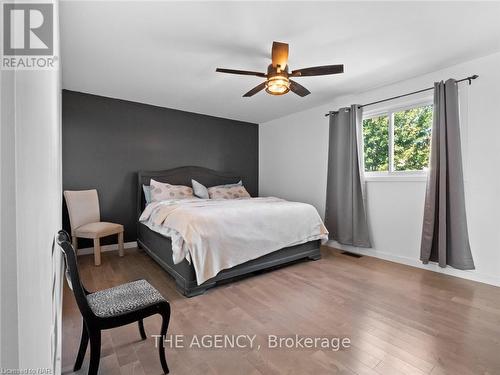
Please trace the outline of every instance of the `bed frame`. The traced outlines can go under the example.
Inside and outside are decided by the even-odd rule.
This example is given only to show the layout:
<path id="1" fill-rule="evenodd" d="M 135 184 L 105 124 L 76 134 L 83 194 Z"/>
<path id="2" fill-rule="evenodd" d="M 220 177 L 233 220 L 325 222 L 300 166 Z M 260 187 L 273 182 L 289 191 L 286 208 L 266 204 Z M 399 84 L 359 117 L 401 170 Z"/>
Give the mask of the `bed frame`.
<path id="1" fill-rule="evenodd" d="M 219 282 L 281 265 L 302 259 L 317 260 L 321 258 L 320 251 L 320 240 L 312 241 L 300 245 L 284 248 L 231 268 L 222 271 L 214 277 L 198 286 L 194 267 L 185 260 L 178 264 L 174 264 L 172 258 L 172 248 L 170 239 L 158 233 L 151 230 L 146 226 L 138 221 L 138 246 L 143 249 L 163 268 L 175 279 L 177 288 L 186 298 L 202 294 L 209 288 L 213 287 Z M 191 186 L 191 179 L 195 179 L 206 186 L 212 186 L 224 184 L 236 183 L 242 179 L 234 174 L 216 171 L 201 167 L 188 166 L 168 170 L 151 172 L 145 171 L 138 172 L 137 202 L 137 220 L 145 207 L 145 200 L 142 185 L 149 185 L 152 178 L 158 181 L 178 185 Z"/>

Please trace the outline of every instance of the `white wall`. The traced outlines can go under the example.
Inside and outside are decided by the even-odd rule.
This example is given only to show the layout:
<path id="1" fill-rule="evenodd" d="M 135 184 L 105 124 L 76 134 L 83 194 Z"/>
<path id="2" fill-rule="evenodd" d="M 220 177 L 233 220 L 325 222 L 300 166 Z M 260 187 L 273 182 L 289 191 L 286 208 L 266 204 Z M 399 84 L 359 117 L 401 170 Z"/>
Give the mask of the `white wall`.
<path id="1" fill-rule="evenodd" d="M 52 279 L 53 272 L 52 255 L 52 245 L 55 233 L 61 226 L 61 181 L 59 103 L 60 89 L 54 75 L 58 72 L 40 71 L 4 72 L 2 74 L 2 113 L 9 110 L 3 100 L 7 95 L 10 103 L 15 102 L 14 117 L 2 117 L 1 138 L 2 142 L 1 241 L 1 290 L 2 306 L 1 368 L 53 368 L 53 348 L 51 342 L 53 334 Z M 8 87 L 8 82 L 13 83 L 13 87 Z"/>
<path id="2" fill-rule="evenodd" d="M 1 249 L 0 253 L 1 263 L 0 275 L 1 317 L 0 323 L 1 331 L 0 339 L 1 367 L 10 368 L 18 368 L 18 324 L 17 317 L 18 313 L 17 292 L 17 267 L 16 238 L 15 213 L 15 133 L 14 76 L 11 72 L 0 71 L 1 96 L 0 105 L 1 116 L 0 139 L 1 180 L 0 193 L 0 243 Z"/>
<path id="3" fill-rule="evenodd" d="M 61 227 L 61 168 L 60 109 L 59 104 L 60 88 L 57 76 L 58 72 L 46 71 L 27 71 L 16 73 L 16 120 L 16 215 L 18 282 L 18 312 L 20 345 L 19 356 L 19 368 L 52 368 L 53 313 L 52 298 L 53 264 L 52 255 L 52 247 L 55 234 Z"/>
<path id="4" fill-rule="evenodd" d="M 434 264 L 422 265 L 419 260 L 420 239 L 425 191 L 425 180 L 420 179 L 398 180 L 370 180 L 366 182 L 366 193 L 368 217 L 374 249 L 348 249 L 357 252 L 496 285 L 500 285 L 500 175 L 497 170 L 500 163 L 500 127 L 498 112 L 500 101 L 500 52 L 435 72 L 352 96 L 337 98 L 329 104 L 261 124 L 259 131 L 259 183 L 260 195 L 273 195 L 313 204 L 323 217 L 325 208 L 328 143 L 328 119 L 323 116 L 326 112 L 355 103 L 361 104 L 431 86 L 434 81 L 450 78 L 461 78 L 474 74 L 481 76 L 470 86 L 463 82 L 460 87 L 465 184 L 470 241 L 476 267 L 475 271 L 462 271 L 449 268 L 441 269 Z"/>
<path id="5" fill-rule="evenodd" d="M 1 340 L 0 347 L 1 368 L 26 369 L 48 368 L 57 373 L 54 358 L 57 350 L 54 345 L 55 334 L 53 297 L 54 267 L 61 263 L 53 260 L 52 247 L 55 233 L 61 228 L 61 205 L 62 201 L 61 176 L 60 70 L 13 71 L 0 70 L 1 94 L 0 110 L 1 114 L 0 151 L 1 158 L 0 223 L 1 308 L 0 317 Z M 53 19 L 57 20 L 57 2 Z M 58 48 L 57 37 L 54 49 Z"/>

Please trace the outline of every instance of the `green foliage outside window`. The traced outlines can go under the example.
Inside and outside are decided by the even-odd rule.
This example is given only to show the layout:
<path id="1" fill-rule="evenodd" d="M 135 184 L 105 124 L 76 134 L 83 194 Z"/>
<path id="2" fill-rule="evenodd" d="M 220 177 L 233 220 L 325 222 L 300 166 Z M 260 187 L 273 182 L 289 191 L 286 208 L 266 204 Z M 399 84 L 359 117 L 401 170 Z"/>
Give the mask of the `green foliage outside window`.
<path id="1" fill-rule="evenodd" d="M 366 171 L 389 171 L 389 141 L 388 130 L 389 124 L 387 116 L 378 117 L 369 119 L 363 121 L 364 153 L 364 162 Z"/>
<path id="2" fill-rule="evenodd" d="M 432 106 L 425 106 L 394 113 L 394 168 L 396 171 L 415 170 L 422 170 L 428 167 L 430 150 L 430 139 L 432 124 L 433 109 Z"/>
<path id="3" fill-rule="evenodd" d="M 430 148 L 430 140 L 432 124 L 433 106 L 424 106 L 393 113 L 394 144 L 393 157 L 393 165 L 394 171 L 413 171 L 422 170 L 428 167 Z M 392 170 L 389 165 L 389 116 L 381 116 L 364 120 L 363 125 L 364 151 L 364 162 L 366 171 L 388 171 Z"/>

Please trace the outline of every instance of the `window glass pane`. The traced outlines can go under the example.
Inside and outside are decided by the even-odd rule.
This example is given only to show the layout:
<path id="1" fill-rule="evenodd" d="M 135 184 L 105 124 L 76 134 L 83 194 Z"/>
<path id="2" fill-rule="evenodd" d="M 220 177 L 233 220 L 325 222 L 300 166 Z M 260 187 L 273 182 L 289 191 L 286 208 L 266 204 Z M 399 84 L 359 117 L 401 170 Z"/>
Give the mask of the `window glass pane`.
<path id="1" fill-rule="evenodd" d="M 364 151 L 364 157 L 365 171 L 388 171 L 389 159 L 389 152 L 388 119 L 387 115 L 363 120 L 363 127 Z"/>
<path id="2" fill-rule="evenodd" d="M 399 171 L 424 170 L 428 167 L 430 148 L 430 138 L 432 125 L 433 107 L 430 105 L 394 113 L 394 170 Z"/>

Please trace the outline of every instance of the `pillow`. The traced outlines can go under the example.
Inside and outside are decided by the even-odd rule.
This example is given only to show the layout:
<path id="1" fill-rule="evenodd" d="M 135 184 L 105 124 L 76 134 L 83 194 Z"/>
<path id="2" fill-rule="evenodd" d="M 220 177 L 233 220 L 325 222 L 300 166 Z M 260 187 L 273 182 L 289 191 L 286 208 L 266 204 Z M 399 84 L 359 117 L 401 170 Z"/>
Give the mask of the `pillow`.
<path id="1" fill-rule="evenodd" d="M 250 196 L 246 189 L 241 185 L 237 185 L 231 187 L 221 186 L 217 186 L 208 188 L 210 199 L 229 199 L 246 198 L 250 198 Z"/>
<path id="2" fill-rule="evenodd" d="M 162 183 L 151 179 L 150 185 L 151 189 L 151 201 L 153 202 L 172 199 L 181 199 L 194 198 L 193 191 L 191 187 L 180 185 L 171 185 L 167 183 Z"/>
<path id="3" fill-rule="evenodd" d="M 220 185 L 214 186 L 212 187 L 222 187 L 226 188 L 238 186 L 243 186 L 242 180 L 239 181 L 239 182 L 231 184 Z"/>
<path id="4" fill-rule="evenodd" d="M 204 185 L 193 179 L 191 180 L 193 191 L 194 189 L 194 195 L 200 198 L 204 199 L 208 199 L 210 198 L 209 195 L 208 190 Z"/>
<path id="5" fill-rule="evenodd" d="M 143 189 L 146 203 L 146 205 L 150 203 L 151 203 L 151 186 L 145 185 L 143 185 Z"/>

